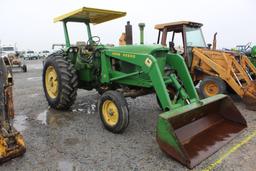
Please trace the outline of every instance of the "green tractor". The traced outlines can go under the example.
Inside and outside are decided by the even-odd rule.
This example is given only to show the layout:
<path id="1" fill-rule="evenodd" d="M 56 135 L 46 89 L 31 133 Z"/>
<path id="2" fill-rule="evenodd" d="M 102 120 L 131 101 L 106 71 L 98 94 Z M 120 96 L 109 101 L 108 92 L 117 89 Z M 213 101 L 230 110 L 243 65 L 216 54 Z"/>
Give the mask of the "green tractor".
<path id="1" fill-rule="evenodd" d="M 238 45 L 234 48 L 232 48 L 233 51 L 241 53 L 246 55 L 251 61 L 256 68 L 256 45 L 252 46 L 251 47 L 251 42 L 250 42 L 245 45 Z"/>
<path id="2" fill-rule="evenodd" d="M 253 46 L 251 50 L 251 56 L 249 57 L 251 61 L 254 65 L 256 68 L 256 46 Z"/>
<path id="3" fill-rule="evenodd" d="M 121 17 L 127 14 L 122 12 L 90 8 L 85 7 L 59 17 L 55 18 L 55 22 L 59 21 L 63 22 L 66 45 L 64 49 L 50 55 L 46 58 L 43 70 L 43 84 L 45 95 L 50 107 L 59 110 L 66 110 L 70 108 L 74 102 L 76 98 L 78 88 L 89 90 L 96 89 L 101 95 L 98 101 L 98 111 L 103 124 L 105 128 L 114 133 L 122 133 L 127 128 L 129 121 L 129 111 L 125 97 L 136 97 L 152 93 L 155 93 L 163 113 L 158 116 L 156 133 L 157 141 L 161 149 L 168 154 L 185 165 L 191 168 L 198 164 L 216 151 L 242 131 L 247 125 L 246 121 L 239 111 L 234 105 L 230 98 L 224 95 L 218 95 L 213 97 L 200 100 L 194 86 L 184 60 L 180 55 L 169 52 L 169 49 L 159 45 L 129 45 L 114 47 L 109 47 L 101 44 L 99 36 L 92 36 L 90 24 L 98 24 Z M 69 38 L 67 26 L 67 22 L 78 22 L 86 25 L 88 36 L 88 42 L 79 42 L 75 45 L 71 45 Z"/>
<path id="4" fill-rule="evenodd" d="M 237 51 L 237 55 L 246 55 L 254 66 L 256 67 L 256 45 L 252 46 L 251 45 L 252 43 L 250 42 L 245 45 L 238 45 L 234 48 L 230 49 L 236 53 Z M 256 79 L 255 76 L 251 78 L 253 79 L 254 80 Z"/>

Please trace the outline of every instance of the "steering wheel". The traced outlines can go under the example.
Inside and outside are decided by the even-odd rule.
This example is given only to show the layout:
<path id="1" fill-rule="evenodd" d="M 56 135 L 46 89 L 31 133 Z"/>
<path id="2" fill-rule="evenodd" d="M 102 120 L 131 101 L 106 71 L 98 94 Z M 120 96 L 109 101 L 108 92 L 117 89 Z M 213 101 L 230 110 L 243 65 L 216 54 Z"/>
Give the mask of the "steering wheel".
<path id="1" fill-rule="evenodd" d="M 93 36 L 87 41 L 87 45 L 91 45 L 95 46 L 99 45 L 100 41 L 100 37 L 98 36 Z"/>

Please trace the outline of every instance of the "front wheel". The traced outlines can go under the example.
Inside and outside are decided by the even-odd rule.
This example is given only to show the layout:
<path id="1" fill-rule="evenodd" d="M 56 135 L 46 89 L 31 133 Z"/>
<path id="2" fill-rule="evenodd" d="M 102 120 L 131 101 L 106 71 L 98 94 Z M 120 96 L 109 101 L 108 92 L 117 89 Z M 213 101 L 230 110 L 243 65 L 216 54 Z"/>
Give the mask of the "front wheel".
<path id="1" fill-rule="evenodd" d="M 62 110 L 66 110 L 70 108 L 73 104 L 76 98 L 77 93 L 78 81 L 78 77 L 74 68 L 73 64 L 65 57 L 61 55 L 57 54 L 55 55 L 53 54 L 52 56 L 47 58 L 44 65 L 43 72 L 43 86 L 46 98 L 48 102 L 48 103 L 52 108 Z"/>
<path id="2" fill-rule="evenodd" d="M 221 78 L 212 76 L 207 76 L 200 82 L 199 87 L 199 94 L 204 98 L 210 97 L 218 94 L 222 94 L 226 93 L 226 84 Z"/>
<path id="3" fill-rule="evenodd" d="M 98 104 L 98 109 L 100 116 L 102 122 L 106 129 L 114 133 L 122 133 L 127 127 L 129 123 L 129 113 L 127 105 L 127 103 L 124 96 L 119 92 L 115 91 L 106 91 L 100 98 Z"/>

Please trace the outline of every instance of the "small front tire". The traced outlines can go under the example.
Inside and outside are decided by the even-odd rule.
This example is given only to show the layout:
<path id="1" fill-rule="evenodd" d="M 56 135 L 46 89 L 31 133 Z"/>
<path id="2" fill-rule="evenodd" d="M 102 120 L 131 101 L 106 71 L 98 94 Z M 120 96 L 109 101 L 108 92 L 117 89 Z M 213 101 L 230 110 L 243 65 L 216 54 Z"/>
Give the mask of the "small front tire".
<path id="1" fill-rule="evenodd" d="M 98 111 L 100 115 L 101 120 L 105 128 L 110 131 L 114 133 L 122 133 L 127 127 L 129 123 L 129 112 L 128 108 L 127 103 L 124 96 L 119 92 L 115 91 L 106 91 L 100 98 L 98 102 Z"/>

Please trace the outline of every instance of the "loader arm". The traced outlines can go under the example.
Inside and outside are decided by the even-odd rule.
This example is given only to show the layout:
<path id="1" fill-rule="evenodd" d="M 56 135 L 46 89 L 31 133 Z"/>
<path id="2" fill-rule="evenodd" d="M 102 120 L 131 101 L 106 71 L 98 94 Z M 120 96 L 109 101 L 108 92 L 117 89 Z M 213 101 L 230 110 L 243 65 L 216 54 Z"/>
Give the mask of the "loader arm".
<path id="1" fill-rule="evenodd" d="M 183 58 L 176 54 L 167 54 L 166 60 L 166 64 L 171 66 L 177 71 L 177 75 L 171 73 L 168 78 L 164 79 L 159 67 L 157 59 L 153 56 L 148 54 L 128 53 L 124 53 L 116 51 L 106 51 L 105 55 L 101 56 L 102 70 L 102 76 L 101 83 L 107 83 L 113 81 L 120 83 L 124 83 L 133 85 L 142 86 L 149 88 L 153 87 L 163 107 L 163 109 L 168 110 L 174 109 L 198 100 L 199 100 L 198 96 L 195 89 L 187 68 Z M 141 70 L 131 73 L 125 73 L 118 71 L 113 70 L 110 62 L 112 58 L 141 67 Z M 178 101 L 172 101 L 169 96 L 167 86 L 169 84 L 171 84 L 179 94 L 180 99 L 179 103 L 175 103 Z M 138 81 L 138 78 L 133 77 L 141 74 L 143 73 L 149 76 L 150 80 L 145 81 L 145 80 Z M 181 84 L 178 80 L 178 77 L 183 81 Z"/>
<path id="2" fill-rule="evenodd" d="M 179 54 L 168 53 L 164 56 L 166 65 L 162 65 L 161 56 L 155 57 L 153 54 L 133 53 L 122 51 L 118 51 L 106 50 L 101 57 L 101 81 L 103 84 L 114 83 L 154 89 L 165 112 L 158 116 L 156 134 L 157 141 L 161 149 L 190 168 L 192 168 L 227 143 L 242 131 L 246 126 L 246 121 L 238 110 L 234 105 L 230 98 L 224 95 L 218 95 L 201 100 L 198 97 L 188 70 L 184 60 Z M 138 66 L 133 72 L 125 72 L 121 69 L 116 71 L 111 62 L 114 59 L 123 63 L 128 63 L 127 67 L 132 68 Z M 168 93 L 168 85 L 173 86 L 180 100 L 171 99 Z M 169 64 L 174 71 L 166 78 L 162 69 Z M 150 79 L 145 79 L 147 75 Z"/>

